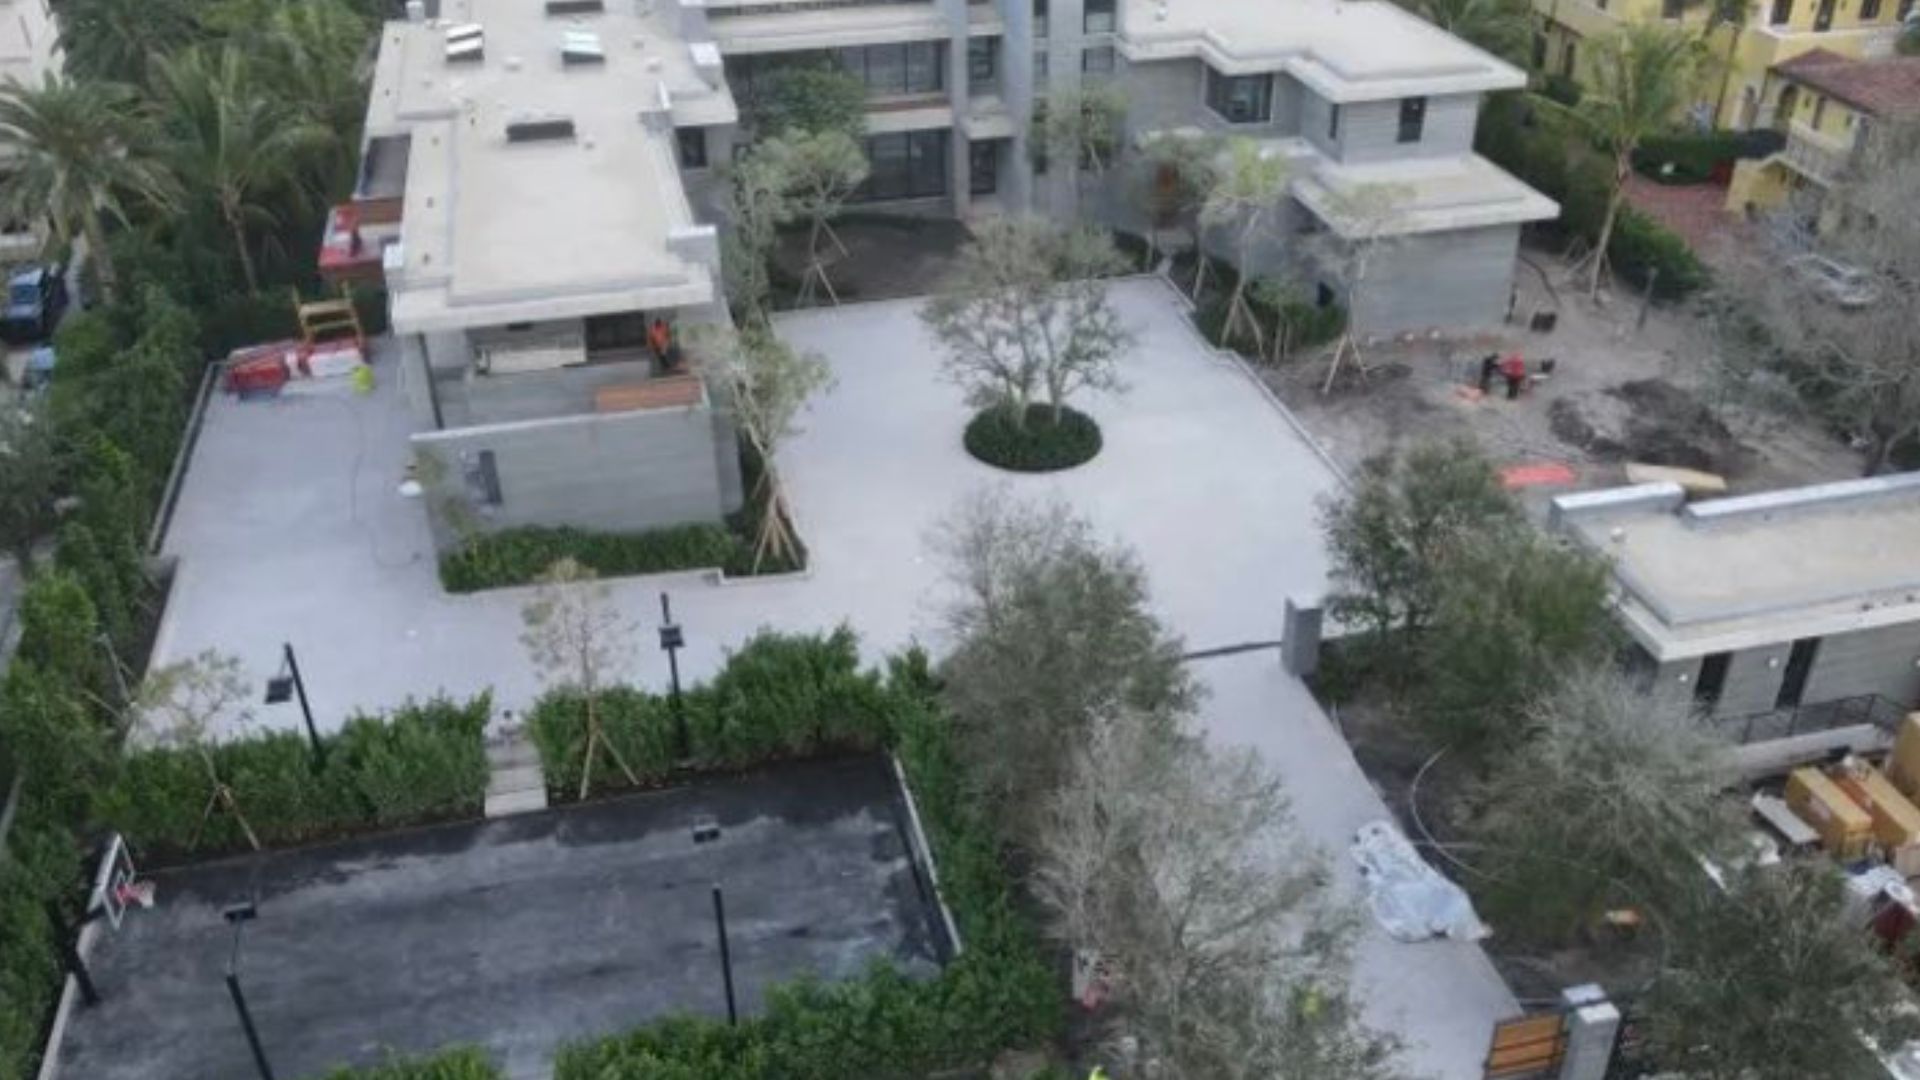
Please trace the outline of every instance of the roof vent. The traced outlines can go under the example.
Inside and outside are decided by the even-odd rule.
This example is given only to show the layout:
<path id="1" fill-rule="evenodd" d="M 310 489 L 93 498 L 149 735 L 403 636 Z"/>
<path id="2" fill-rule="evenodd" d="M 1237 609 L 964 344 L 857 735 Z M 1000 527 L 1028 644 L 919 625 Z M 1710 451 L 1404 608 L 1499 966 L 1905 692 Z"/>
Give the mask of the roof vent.
<path id="1" fill-rule="evenodd" d="M 572 140 L 575 136 L 575 128 L 572 119 L 564 117 L 551 117 L 510 122 L 505 129 L 508 143 L 523 143 Z"/>
<path id="2" fill-rule="evenodd" d="M 484 55 L 484 31 L 482 26 L 475 22 L 448 27 L 446 39 L 446 58 L 449 63 L 479 61 Z"/>
<path id="3" fill-rule="evenodd" d="M 568 29 L 563 36 L 562 51 L 563 63 L 568 65 L 604 63 L 605 57 L 599 36 L 596 32 L 588 30 Z"/>
<path id="4" fill-rule="evenodd" d="M 605 7 L 604 0 L 546 0 L 545 8 L 547 15 L 560 16 L 604 13 Z"/>

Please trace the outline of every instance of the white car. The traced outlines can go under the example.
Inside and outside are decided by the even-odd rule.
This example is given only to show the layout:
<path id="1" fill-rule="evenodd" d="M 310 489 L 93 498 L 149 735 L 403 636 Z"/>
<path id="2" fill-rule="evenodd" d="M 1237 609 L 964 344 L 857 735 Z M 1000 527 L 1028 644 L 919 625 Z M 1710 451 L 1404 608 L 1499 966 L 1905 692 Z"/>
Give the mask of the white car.
<path id="1" fill-rule="evenodd" d="M 1804 254 L 1788 260 L 1787 267 L 1827 300 L 1842 308 L 1855 309 L 1867 307 L 1879 301 L 1881 294 L 1879 286 L 1867 272 L 1816 254 Z"/>

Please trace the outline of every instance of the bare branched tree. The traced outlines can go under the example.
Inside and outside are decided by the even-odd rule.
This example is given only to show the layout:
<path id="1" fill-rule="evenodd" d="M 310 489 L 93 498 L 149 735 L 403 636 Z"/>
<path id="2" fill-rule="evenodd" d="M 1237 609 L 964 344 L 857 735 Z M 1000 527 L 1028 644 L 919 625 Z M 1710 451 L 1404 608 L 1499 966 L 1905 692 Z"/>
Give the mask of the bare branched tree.
<path id="1" fill-rule="evenodd" d="M 815 352 L 795 349 L 764 326 L 750 325 L 739 331 L 713 329 L 699 335 L 701 371 L 719 390 L 740 429 L 760 460 L 759 479 L 748 497 L 760 503 L 760 522 L 755 544 L 753 567 L 756 572 L 768 557 L 796 566 L 801 556 L 798 541 L 792 532 L 777 455 L 787 439 L 798 433 L 797 418 L 815 394 L 832 387 L 832 373 L 824 358 Z"/>
<path id="2" fill-rule="evenodd" d="M 1402 240 L 1407 212 L 1415 192 L 1402 184 L 1372 183 L 1341 190 L 1323 188 L 1317 212 L 1330 224 L 1330 231 L 1318 235 L 1314 258 L 1344 284 L 1350 301 L 1347 327 L 1335 346 L 1322 392 L 1330 392 L 1344 361 L 1350 361 L 1357 370 L 1366 371 L 1365 360 L 1358 347 L 1354 329 L 1375 266 Z"/>
<path id="3" fill-rule="evenodd" d="M 1830 223 L 1815 240 L 1815 255 L 1783 260 L 1759 255 L 1731 267 L 1716 303 L 1722 310 L 1721 350 L 1730 373 L 1764 389 L 1776 372 L 1798 389 L 1801 400 L 1828 424 L 1855 437 L 1864 448 L 1867 474 L 1887 472 L 1896 448 L 1920 437 L 1920 320 L 1914 310 L 1920 299 L 1920 218 L 1912 208 L 1913 192 L 1920 189 L 1920 121 L 1881 128 L 1866 140 L 1860 163 L 1831 195 L 1832 205 L 1807 211 L 1825 214 Z M 1836 277 L 1823 257 L 1840 268 Z"/>
<path id="4" fill-rule="evenodd" d="M 592 569 L 569 557 L 556 561 L 540 577 L 535 595 L 522 609 L 523 632 L 520 639 L 532 662 L 549 684 L 579 694 L 585 707 L 584 757 L 579 798 L 587 797 L 598 752 L 604 749 L 633 785 L 640 781 L 604 732 L 599 711 L 599 697 L 609 674 L 635 647 L 635 626 L 614 604 L 608 587 Z"/>
<path id="5" fill-rule="evenodd" d="M 262 845 L 241 809 L 227 778 L 221 775 L 213 750 L 221 736 L 244 734 L 254 720 L 246 704 L 251 695 L 239 658 L 207 650 L 192 658 L 149 671 L 137 697 L 138 708 L 153 726 L 159 744 L 194 754 L 204 765 L 210 794 L 189 847 L 195 842 L 216 809 L 232 814 L 254 851 Z"/>
<path id="6" fill-rule="evenodd" d="M 1063 229 L 1043 220 L 1003 218 L 984 222 L 959 257 L 953 276 L 922 310 L 922 319 L 943 350 L 947 377 L 964 388 L 976 408 L 1007 408 L 1016 427 L 1025 428 L 1028 412 L 1043 392 L 1054 423 L 1059 423 L 1069 396 L 1083 389 L 1122 390 L 1117 361 L 1134 339 L 1108 298 L 1106 277 L 1124 270 L 1124 261 L 1104 234 L 1086 227 Z"/>
<path id="7" fill-rule="evenodd" d="M 954 596 L 945 616 L 954 643 L 941 669 L 971 777 L 1008 836 L 1030 835 L 1074 748 L 1083 742 L 1096 718 L 1124 707 L 1155 716 L 1189 708 L 1197 693 L 1180 660 L 1181 647 L 1148 612 L 1146 577 L 1133 553 L 1098 543 L 1087 523 L 1059 504 L 1032 504 L 1010 499 L 1003 490 L 976 493 L 937 527 L 928 544 L 943 561 Z"/>
<path id="8" fill-rule="evenodd" d="M 859 141 L 845 130 L 830 129 L 808 134 L 791 134 L 761 142 L 752 151 L 759 167 L 771 171 L 774 182 L 785 196 L 781 206 L 788 220 L 803 222 L 808 229 L 807 264 L 800 288 L 799 303 L 807 304 L 820 289 L 836 304 L 840 303 L 821 253 L 822 240 L 830 241 L 843 258 L 849 253 L 830 223 L 872 170 Z"/>
<path id="9" fill-rule="evenodd" d="M 1246 136 L 1229 140 L 1226 160 L 1212 176 L 1212 185 L 1198 213 L 1202 227 L 1231 229 L 1237 273 L 1236 285 L 1229 298 L 1222 333 L 1223 343 L 1242 333 L 1253 341 L 1257 351 L 1264 352 L 1264 332 L 1246 299 L 1254 277 L 1253 262 L 1260 243 L 1272 231 L 1289 189 L 1292 173 L 1288 160 L 1278 151 Z M 1205 261 L 1202 257 L 1193 290 L 1197 300 L 1203 287 Z"/>

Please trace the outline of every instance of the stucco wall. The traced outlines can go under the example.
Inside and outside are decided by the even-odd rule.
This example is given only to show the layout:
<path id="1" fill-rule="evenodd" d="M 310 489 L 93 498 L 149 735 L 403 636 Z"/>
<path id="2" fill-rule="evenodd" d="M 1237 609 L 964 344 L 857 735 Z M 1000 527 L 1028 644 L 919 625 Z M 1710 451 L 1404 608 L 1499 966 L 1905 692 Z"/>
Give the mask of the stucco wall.
<path id="1" fill-rule="evenodd" d="M 1205 104 L 1206 66 L 1198 58 L 1128 64 L 1121 84 L 1128 97 L 1130 130 L 1136 132 L 1179 127 L 1197 127 L 1229 134 L 1267 138 L 1291 135 L 1300 132 L 1302 99 L 1310 96 L 1292 77 L 1274 75 L 1270 123 L 1230 124 Z"/>
<path id="2" fill-rule="evenodd" d="M 1429 97 L 1421 134 L 1418 142 L 1400 143 L 1398 137 L 1401 103 L 1399 99 L 1348 103 L 1341 106 L 1337 155 L 1343 161 L 1357 163 L 1465 154 L 1471 151 L 1478 107 L 1478 94 Z M 1323 143 L 1327 125 L 1323 109 L 1318 114 L 1318 133 Z"/>
<path id="3" fill-rule="evenodd" d="M 632 532 L 692 522 L 718 522 L 738 496 L 737 457 L 731 429 L 708 407 L 583 416 L 416 434 L 412 439 L 416 452 L 433 455 L 443 476 L 426 500 L 436 543 L 444 549 L 457 543 L 462 524 L 487 531 L 526 525 L 572 526 L 599 531 Z M 492 451 L 501 499 L 491 506 L 465 476 L 483 451 Z M 723 454 L 733 458 L 735 474 L 725 475 Z"/>
<path id="4" fill-rule="evenodd" d="M 1815 705 L 1867 694 L 1875 694 L 1907 707 L 1920 702 L 1920 624 L 1912 624 L 1831 636 L 1823 638 L 1801 698 L 1802 705 Z M 1733 653 L 1722 693 L 1714 711 L 1716 715 L 1734 717 L 1773 711 L 1785 674 L 1792 645 L 1791 641 Z M 1652 689 L 1664 701 L 1690 702 L 1702 661 L 1698 658 L 1661 665 Z"/>
<path id="5" fill-rule="evenodd" d="M 1384 333 L 1433 328 L 1464 328 L 1499 323 L 1504 319 L 1512 288 L 1519 233 L 1518 225 L 1502 225 L 1440 233 L 1420 234 L 1397 240 L 1375 257 L 1368 279 L 1354 305 L 1354 326 L 1367 332 Z"/>

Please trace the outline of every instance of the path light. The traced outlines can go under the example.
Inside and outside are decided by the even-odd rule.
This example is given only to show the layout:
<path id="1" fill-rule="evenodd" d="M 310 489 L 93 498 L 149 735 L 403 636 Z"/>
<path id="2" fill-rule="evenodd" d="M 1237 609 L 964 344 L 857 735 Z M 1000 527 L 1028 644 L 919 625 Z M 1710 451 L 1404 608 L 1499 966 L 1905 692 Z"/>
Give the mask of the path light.
<path id="1" fill-rule="evenodd" d="M 680 751 L 683 757 L 691 755 L 690 741 L 682 701 L 677 659 L 677 651 L 684 646 L 684 635 L 681 627 L 673 621 L 669 595 L 663 591 L 660 595 L 662 623 L 659 629 L 660 648 L 667 654 L 670 670 L 670 701 L 676 720 Z"/>
<path id="2" fill-rule="evenodd" d="M 281 704 L 296 696 L 301 708 L 310 743 L 316 770 L 324 767 L 325 757 L 324 747 L 318 735 L 307 694 L 293 648 L 289 642 L 283 645 L 283 659 L 280 671 L 267 681 L 265 703 L 269 705 Z"/>
<path id="3" fill-rule="evenodd" d="M 244 925 L 257 917 L 257 906 L 251 901 L 226 908 L 221 915 L 233 928 L 232 944 L 225 976 L 225 982 L 254 1059 L 260 1080 L 276 1080 L 266 1055 L 248 1006 L 239 978 L 240 949 Z"/>

